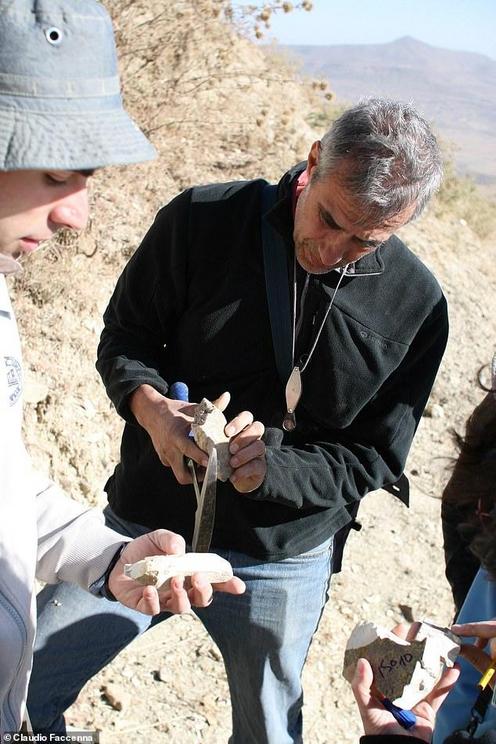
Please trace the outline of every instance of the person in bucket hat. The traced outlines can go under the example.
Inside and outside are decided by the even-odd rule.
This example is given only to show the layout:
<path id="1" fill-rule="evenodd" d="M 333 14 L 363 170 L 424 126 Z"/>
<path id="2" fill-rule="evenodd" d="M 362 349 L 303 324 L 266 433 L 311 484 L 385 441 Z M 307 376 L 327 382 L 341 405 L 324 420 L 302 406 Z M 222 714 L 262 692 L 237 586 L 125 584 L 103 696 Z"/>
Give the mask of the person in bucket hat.
<path id="1" fill-rule="evenodd" d="M 185 552 L 183 538 L 163 528 L 129 541 L 103 524 L 99 512 L 85 508 L 64 496 L 55 484 L 33 470 L 21 439 L 22 395 L 23 380 L 19 338 L 4 275 L 20 270 L 19 262 L 62 227 L 83 229 L 88 217 L 87 180 L 96 167 L 130 163 L 152 158 L 155 151 L 122 107 L 112 26 L 106 10 L 95 0 L 0 0 L 0 735 L 17 732 L 26 718 L 25 702 L 31 666 L 36 622 L 34 577 L 50 583 L 69 579 L 98 596 L 119 600 L 128 607 L 153 615 L 160 611 L 183 612 L 193 604 L 204 606 L 211 602 L 212 588 L 201 575 L 194 576 L 188 592 L 178 578 L 173 580 L 169 591 L 158 594 L 154 587 L 142 587 L 124 575 L 123 566 L 151 554 Z M 243 583 L 235 578 L 217 588 L 235 594 L 243 592 Z"/>

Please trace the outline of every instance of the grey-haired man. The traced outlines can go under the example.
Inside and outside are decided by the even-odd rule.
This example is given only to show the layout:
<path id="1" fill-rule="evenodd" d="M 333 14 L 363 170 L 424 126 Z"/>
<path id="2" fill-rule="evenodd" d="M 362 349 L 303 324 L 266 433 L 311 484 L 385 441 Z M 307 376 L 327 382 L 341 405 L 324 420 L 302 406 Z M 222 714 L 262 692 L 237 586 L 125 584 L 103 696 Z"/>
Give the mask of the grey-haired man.
<path id="1" fill-rule="evenodd" d="M 110 504 L 108 512 L 126 534 L 136 534 L 136 523 L 152 526 L 165 522 L 191 538 L 194 504 L 182 457 L 188 450 L 188 415 L 182 404 L 168 398 L 168 384 L 179 379 L 188 382 L 192 401 L 229 389 L 236 410 L 250 410 L 266 425 L 265 446 L 246 466 L 242 480 L 219 485 L 213 550 L 230 558 L 248 589 L 238 603 L 226 595 L 197 613 L 222 652 L 228 676 L 233 712 L 233 744 L 285 744 L 302 741 L 302 668 L 326 600 L 332 565 L 339 561 L 344 533 L 365 493 L 398 481 L 445 347 L 448 324 L 445 298 L 434 277 L 392 232 L 420 213 L 440 183 L 441 165 L 438 145 L 426 122 L 407 104 L 373 99 L 344 112 L 321 141 L 313 143 L 307 160 L 284 175 L 276 188 L 261 179 L 187 189 L 162 210 L 122 274 L 106 312 L 97 365 L 116 408 L 126 421 L 119 464 L 106 486 Z M 51 638 L 61 638 L 79 659 L 78 622 L 94 610 L 77 589 L 61 586 L 44 590 L 31 695 L 40 730 L 62 729 L 61 709 L 75 697 L 81 685 L 121 647 L 150 624 L 145 617 L 130 631 L 123 622 L 127 610 L 111 606 L 80 666 L 50 654 Z M 277 301 L 267 303 L 266 268 L 276 269 L 268 294 Z M 281 250 L 281 265 L 274 267 L 270 261 L 274 249 Z M 53 599 L 76 611 L 53 611 Z M 286 296 L 288 313 L 277 315 Z"/>
<path id="2" fill-rule="evenodd" d="M 191 590 L 186 591 L 181 580 L 173 579 L 170 590 L 158 593 L 155 587 L 143 587 L 124 575 L 123 566 L 149 555 L 184 552 L 185 544 L 181 536 L 162 528 L 131 541 L 104 525 L 100 514 L 66 498 L 49 479 L 33 470 L 21 439 L 22 397 L 22 372 L 20 342 L 4 276 L 20 269 L 19 262 L 62 226 L 79 230 L 85 226 L 88 215 L 87 180 L 95 167 L 136 162 L 154 157 L 153 148 L 122 108 L 111 22 L 103 6 L 92 0 L 0 0 L 0 740 L 8 741 L 4 734 L 17 734 L 26 715 L 25 705 L 36 625 L 35 577 L 48 582 L 71 581 L 99 596 L 118 600 L 128 607 L 150 615 L 166 609 L 170 612 L 188 611 L 193 603 L 206 606 L 212 598 L 212 589 L 200 574 L 194 577 Z M 218 587 L 221 591 L 242 593 L 243 583 L 235 578 Z"/>

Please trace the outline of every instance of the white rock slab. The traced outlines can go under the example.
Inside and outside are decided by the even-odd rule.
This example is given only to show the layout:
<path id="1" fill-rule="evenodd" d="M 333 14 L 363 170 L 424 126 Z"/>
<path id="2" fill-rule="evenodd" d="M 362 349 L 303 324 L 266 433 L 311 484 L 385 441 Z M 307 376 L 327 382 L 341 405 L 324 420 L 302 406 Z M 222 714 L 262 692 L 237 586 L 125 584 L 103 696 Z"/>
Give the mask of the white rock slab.
<path id="1" fill-rule="evenodd" d="M 233 570 L 231 564 L 219 555 L 212 553 L 188 553 L 184 555 L 151 556 L 132 564 L 124 564 L 124 574 L 144 585 L 152 585 L 160 589 L 167 589 L 172 577 L 177 577 L 183 578 L 200 572 L 211 583 L 222 583 L 233 577 Z"/>

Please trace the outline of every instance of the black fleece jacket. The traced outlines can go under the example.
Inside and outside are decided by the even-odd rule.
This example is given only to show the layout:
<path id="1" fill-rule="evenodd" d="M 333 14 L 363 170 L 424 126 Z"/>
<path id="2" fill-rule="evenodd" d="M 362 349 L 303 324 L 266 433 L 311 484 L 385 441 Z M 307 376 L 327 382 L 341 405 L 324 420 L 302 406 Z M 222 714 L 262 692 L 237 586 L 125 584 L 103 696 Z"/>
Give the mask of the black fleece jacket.
<path id="1" fill-rule="evenodd" d="M 169 384 L 179 379 L 189 384 L 190 400 L 213 399 L 226 389 L 232 396 L 227 418 L 247 409 L 266 425 L 267 475 L 261 487 L 249 494 L 238 494 L 231 484 L 218 483 L 216 519 L 212 547 L 231 548 L 262 559 L 277 560 L 314 548 L 350 521 L 349 509 L 368 492 L 398 480 L 445 348 L 448 328 L 446 302 L 439 286 L 429 270 L 394 236 L 376 251 L 355 264 L 355 275 L 344 278 L 312 358 L 302 377 L 303 393 L 297 412 L 298 426 L 293 434 L 282 432 L 281 423 L 285 409 L 284 388 L 276 369 L 265 288 L 260 221 L 263 180 L 196 187 L 182 193 L 160 211 L 142 243 L 122 273 L 106 311 L 97 364 L 108 394 L 126 423 L 121 446 L 121 460 L 106 486 L 111 506 L 120 517 L 152 527 L 167 527 L 191 539 L 195 507 L 194 488 L 177 484 L 171 470 L 161 465 L 147 433 L 137 424 L 128 407 L 129 394 L 145 382 L 166 396 Z M 306 352 L 340 275 L 334 270 L 325 275 L 310 277 L 296 355 Z M 292 284 L 293 260 L 291 183 L 302 170 L 302 164 L 285 175 L 278 186 L 278 199 L 269 219 L 286 241 L 288 257 L 288 283 Z M 298 268 L 299 292 L 306 274 Z"/>

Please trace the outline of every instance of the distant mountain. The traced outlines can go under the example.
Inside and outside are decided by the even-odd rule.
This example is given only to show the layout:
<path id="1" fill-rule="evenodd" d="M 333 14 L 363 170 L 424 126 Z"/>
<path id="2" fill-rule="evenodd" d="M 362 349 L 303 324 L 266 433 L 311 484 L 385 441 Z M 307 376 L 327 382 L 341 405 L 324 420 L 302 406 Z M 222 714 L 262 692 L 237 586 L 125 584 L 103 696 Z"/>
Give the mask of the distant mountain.
<path id="1" fill-rule="evenodd" d="M 363 96 L 380 95 L 410 101 L 436 126 L 442 137 L 455 143 L 460 150 L 454 154 L 460 170 L 471 175 L 482 184 L 496 185 L 496 61 L 486 56 L 474 53 L 453 51 L 434 47 L 410 37 L 405 37 L 389 43 L 369 45 L 303 46 L 290 45 L 283 48 L 300 61 L 304 72 L 312 76 L 328 80 L 330 88 L 342 100 L 353 102 Z"/>

